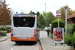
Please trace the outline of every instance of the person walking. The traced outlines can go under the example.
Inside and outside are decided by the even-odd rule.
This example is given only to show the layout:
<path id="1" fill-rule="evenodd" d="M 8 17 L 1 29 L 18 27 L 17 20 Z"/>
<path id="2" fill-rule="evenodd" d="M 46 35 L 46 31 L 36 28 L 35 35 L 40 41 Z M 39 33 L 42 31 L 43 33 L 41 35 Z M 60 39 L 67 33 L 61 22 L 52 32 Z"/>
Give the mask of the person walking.
<path id="1" fill-rule="evenodd" d="M 50 31 L 48 27 L 47 34 L 48 38 L 49 37 L 49 33 Z"/>

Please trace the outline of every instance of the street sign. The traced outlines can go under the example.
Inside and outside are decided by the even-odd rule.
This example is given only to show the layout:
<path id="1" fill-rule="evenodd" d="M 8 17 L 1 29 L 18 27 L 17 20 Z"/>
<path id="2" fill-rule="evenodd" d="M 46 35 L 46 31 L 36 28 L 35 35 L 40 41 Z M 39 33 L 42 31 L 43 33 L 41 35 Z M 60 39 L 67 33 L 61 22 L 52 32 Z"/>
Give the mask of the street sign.
<path id="1" fill-rule="evenodd" d="M 56 17 L 61 17 L 61 12 L 62 11 L 58 10 L 56 12 Z"/>

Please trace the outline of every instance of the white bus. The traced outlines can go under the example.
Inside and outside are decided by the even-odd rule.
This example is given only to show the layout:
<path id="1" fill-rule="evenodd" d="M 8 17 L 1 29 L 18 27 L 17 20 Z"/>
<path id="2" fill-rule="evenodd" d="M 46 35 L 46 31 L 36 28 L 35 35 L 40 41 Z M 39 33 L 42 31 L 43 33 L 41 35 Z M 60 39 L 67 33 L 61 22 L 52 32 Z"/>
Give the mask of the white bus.
<path id="1" fill-rule="evenodd" d="M 37 42 L 38 39 L 39 41 L 39 29 L 40 25 L 38 24 L 37 23 L 37 16 L 33 14 L 15 14 L 12 16 L 11 25 L 11 41 L 15 41 L 13 42 L 18 43 L 24 41 L 33 41 Z"/>

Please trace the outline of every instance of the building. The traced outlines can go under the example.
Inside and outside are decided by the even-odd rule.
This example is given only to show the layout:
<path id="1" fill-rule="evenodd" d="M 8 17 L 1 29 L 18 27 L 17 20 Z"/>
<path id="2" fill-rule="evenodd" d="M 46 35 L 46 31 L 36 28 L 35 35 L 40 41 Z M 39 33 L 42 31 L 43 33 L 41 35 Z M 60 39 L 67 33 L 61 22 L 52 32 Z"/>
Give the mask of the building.
<path id="1" fill-rule="evenodd" d="M 67 18 L 67 19 L 70 25 L 71 24 L 75 24 L 75 14 L 72 15 Z"/>

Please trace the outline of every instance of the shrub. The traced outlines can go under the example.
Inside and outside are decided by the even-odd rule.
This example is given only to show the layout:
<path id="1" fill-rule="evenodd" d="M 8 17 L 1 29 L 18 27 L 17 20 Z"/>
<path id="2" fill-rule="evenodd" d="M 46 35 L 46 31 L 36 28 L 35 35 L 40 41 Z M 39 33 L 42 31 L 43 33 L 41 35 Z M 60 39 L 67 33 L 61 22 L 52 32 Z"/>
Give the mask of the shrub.
<path id="1" fill-rule="evenodd" d="M 3 36 L 4 35 L 1 31 L 0 34 L 0 36 Z"/>
<path id="2" fill-rule="evenodd" d="M 7 31 L 1 31 L 0 32 L 2 32 L 3 36 L 6 36 L 7 35 Z"/>
<path id="3" fill-rule="evenodd" d="M 6 30 L 5 27 L 1 27 L 1 30 Z"/>
<path id="4" fill-rule="evenodd" d="M 0 29 L 1 31 L 1 26 Z"/>
<path id="5" fill-rule="evenodd" d="M 67 33 L 70 33 L 68 34 L 73 35 L 72 30 L 73 30 L 73 26 L 74 24 L 70 25 L 67 25 Z"/>
<path id="6" fill-rule="evenodd" d="M 75 49 L 75 31 L 72 38 L 72 41 L 71 41 L 74 46 Z"/>
<path id="7" fill-rule="evenodd" d="M 8 34 L 11 30 L 11 27 L 0 27 L 0 31 L 7 31 Z"/>
<path id="8" fill-rule="evenodd" d="M 44 28 L 44 26 L 41 26 L 40 30 L 43 30 Z"/>
<path id="9" fill-rule="evenodd" d="M 50 36 L 53 40 L 53 34 L 51 32 Z"/>
<path id="10" fill-rule="evenodd" d="M 11 29 L 6 29 L 7 33 L 11 32 Z"/>
<path id="11" fill-rule="evenodd" d="M 74 33 L 75 29 L 75 25 L 74 23 L 72 30 L 72 35 Z"/>
<path id="12" fill-rule="evenodd" d="M 51 31 L 52 34 L 53 32 L 53 28 L 57 28 L 58 26 L 58 20 L 56 20 L 52 22 Z M 59 20 L 59 27 L 64 28 L 65 23 L 64 20 Z"/>
<path id="13" fill-rule="evenodd" d="M 6 29 L 11 29 L 11 27 L 6 27 Z"/>
<path id="14" fill-rule="evenodd" d="M 71 35 L 70 37 L 67 33 L 65 36 L 64 34 L 64 43 L 70 45 L 71 45 L 71 39 L 72 41 Z"/>

